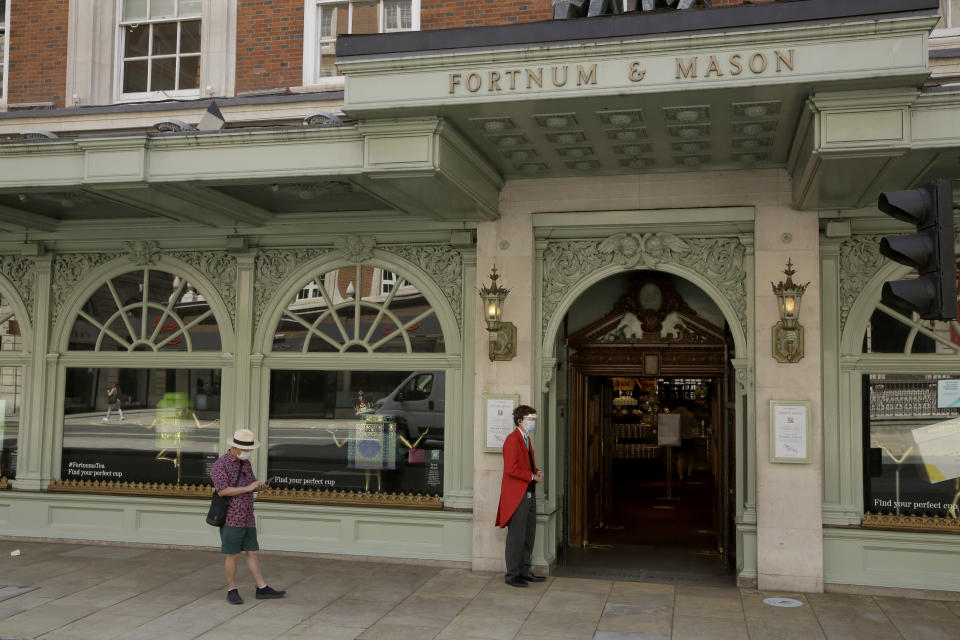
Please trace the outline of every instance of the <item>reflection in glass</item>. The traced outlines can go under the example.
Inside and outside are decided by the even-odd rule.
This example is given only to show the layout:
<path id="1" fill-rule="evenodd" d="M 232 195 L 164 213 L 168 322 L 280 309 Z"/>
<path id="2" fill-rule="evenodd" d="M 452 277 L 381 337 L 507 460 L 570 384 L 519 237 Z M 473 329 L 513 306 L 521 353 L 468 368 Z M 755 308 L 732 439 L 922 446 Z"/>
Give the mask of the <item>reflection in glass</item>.
<path id="1" fill-rule="evenodd" d="M 959 519 L 958 503 L 960 493 L 960 377 L 934 374 L 870 374 L 863 376 L 865 400 L 864 414 L 865 482 L 865 508 L 866 512 Z"/>
<path id="2" fill-rule="evenodd" d="M 445 374 L 437 371 L 401 372 L 373 371 L 293 371 L 275 370 L 271 372 L 268 473 L 275 488 L 328 489 L 368 492 L 442 495 L 445 391 Z"/>
<path id="3" fill-rule="evenodd" d="M 433 308 L 417 287 L 395 273 L 367 265 L 341 268 L 317 276 L 301 286 L 286 307 L 275 331 L 273 350 L 298 352 L 439 353 L 444 351 L 444 341 L 439 321 Z"/>
<path id="4" fill-rule="evenodd" d="M 160 270 L 144 269 L 116 276 L 105 283 L 86 301 L 79 312 L 71 333 L 69 349 L 75 350 L 124 351 L 214 351 L 221 348 L 220 332 L 215 317 L 204 295 L 193 285 L 181 276 Z"/>
<path id="5" fill-rule="evenodd" d="M 23 398 L 23 382 L 22 369 L 18 367 L 0 367 L 0 477 L 11 479 L 16 478 L 18 429 Z"/>
<path id="6" fill-rule="evenodd" d="M 12 307 L 6 298 L 0 295 L 0 351 L 20 351 L 23 347 L 23 342 L 19 326 Z"/>
<path id="7" fill-rule="evenodd" d="M 221 371 L 216 369 L 155 369 L 67 368 L 64 403 L 64 429 L 61 480 L 148 482 L 172 484 L 209 484 L 209 467 L 219 456 Z"/>

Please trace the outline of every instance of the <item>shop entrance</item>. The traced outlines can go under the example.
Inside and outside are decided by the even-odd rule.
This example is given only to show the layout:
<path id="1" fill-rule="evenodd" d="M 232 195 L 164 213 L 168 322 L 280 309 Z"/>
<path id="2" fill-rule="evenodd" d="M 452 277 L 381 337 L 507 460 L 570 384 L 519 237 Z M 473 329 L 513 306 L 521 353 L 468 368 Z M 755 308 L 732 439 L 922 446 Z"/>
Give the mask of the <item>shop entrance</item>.
<path id="1" fill-rule="evenodd" d="M 724 328 L 706 319 L 684 300 L 671 275 L 639 271 L 630 278 L 626 290 L 608 314 L 568 336 L 570 421 L 567 536 L 561 573 L 683 583 L 729 583 L 733 558 L 732 477 L 732 428 L 732 378 L 729 364 L 730 341 Z"/>

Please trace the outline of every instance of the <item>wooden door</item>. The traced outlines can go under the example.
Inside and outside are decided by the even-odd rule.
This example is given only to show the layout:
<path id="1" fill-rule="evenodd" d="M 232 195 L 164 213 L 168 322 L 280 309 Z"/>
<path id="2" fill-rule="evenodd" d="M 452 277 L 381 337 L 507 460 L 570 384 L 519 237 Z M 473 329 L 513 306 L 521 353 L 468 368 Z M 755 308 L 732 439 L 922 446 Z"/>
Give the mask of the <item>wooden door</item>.
<path id="1" fill-rule="evenodd" d="M 584 434 L 585 438 L 585 492 L 584 499 L 586 519 L 584 523 L 584 545 L 588 542 L 587 537 L 590 529 L 603 521 L 605 499 L 604 492 L 607 479 L 604 462 L 604 413 L 608 413 L 604 404 L 603 387 L 601 379 L 594 377 L 586 377 Z"/>

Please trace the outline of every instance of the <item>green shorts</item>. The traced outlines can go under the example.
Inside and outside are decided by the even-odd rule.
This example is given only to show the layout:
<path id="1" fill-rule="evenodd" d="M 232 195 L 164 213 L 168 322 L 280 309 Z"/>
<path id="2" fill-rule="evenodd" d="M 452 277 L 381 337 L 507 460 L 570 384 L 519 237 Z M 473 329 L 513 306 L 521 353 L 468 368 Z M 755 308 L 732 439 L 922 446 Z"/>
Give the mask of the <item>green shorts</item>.
<path id="1" fill-rule="evenodd" d="M 221 552 L 228 555 L 238 554 L 242 551 L 258 551 L 259 547 L 255 527 L 238 527 L 224 526 L 220 529 L 221 543 Z"/>

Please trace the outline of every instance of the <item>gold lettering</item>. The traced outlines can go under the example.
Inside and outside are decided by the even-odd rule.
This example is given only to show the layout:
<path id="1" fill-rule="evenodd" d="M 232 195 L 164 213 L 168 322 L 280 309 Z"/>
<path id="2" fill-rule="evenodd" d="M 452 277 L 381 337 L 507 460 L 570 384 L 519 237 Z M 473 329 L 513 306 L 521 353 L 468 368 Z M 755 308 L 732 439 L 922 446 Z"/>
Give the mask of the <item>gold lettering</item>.
<path id="1" fill-rule="evenodd" d="M 454 95 L 455 91 L 455 87 L 460 86 L 461 74 L 450 74 L 450 88 L 449 93 Z"/>
<path id="2" fill-rule="evenodd" d="M 527 89 L 531 89 L 531 81 L 535 82 L 538 88 L 542 88 L 542 68 L 536 69 L 536 74 L 534 74 L 534 71 L 530 69 L 526 69 Z"/>
<path id="3" fill-rule="evenodd" d="M 710 56 L 710 63 L 705 73 L 705 77 L 710 77 L 711 73 L 714 73 L 717 77 L 724 76 L 722 72 L 719 68 L 719 64 L 716 56 Z"/>
<path id="4" fill-rule="evenodd" d="M 563 76 L 562 81 L 558 80 L 557 71 L 559 67 L 554 66 L 552 69 L 552 79 L 554 86 L 560 87 L 565 85 L 567 81 L 567 70 L 568 68 L 565 64 L 562 68 L 563 72 Z"/>
<path id="5" fill-rule="evenodd" d="M 734 54 L 730 56 L 729 62 L 731 66 L 734 70 L 730 72 L 732 76 L 733 75 L 738 75 L 743 72 L 743 67 L 739 61 L 742 55 L 738 54 Z"/>
<path id="6" fill-rule="evenodd" d="M 630 66 L 629 75 L 629 79 L 633 82 L 639 82 L 643 80 L 645 75 L 645 70 L 640 68 L 640 62 L 633 62 Z"/>
<path id="7" fill-rule="evenodd" d="M 515 91 L 516 87 L 516 81 L 517 75 L 521 74 L 521 70 L 509 70 L 504 73 L 510 77 L 510 89 Z"/>
<path id="8" fill-rule="evenodd" d="M 501 91 L 499 84 L 499 81 L 501 77 L 499 72 L 491 71 L 489 74 L 488 91 Z"/>
<path id="9" fill-rule="evenodd" d="M 477 73 L 472 73 L 467 76 L 466 83 L 466 87 L 470 92 L 475 93 L 480 89 L 482 82 L 481 76 Z"/>
<path id="10" fill-rule="evenodd" d="M 761 52 L 757 52 L 751 56 L 748 64 L 751 71 L 756 74 L 759 74 L 766 70 L 767 63 L 767 59 L 765 55 Z M 759 58 L 760 64 L 759 69 L 755 67 L 755 63 Z"/>
<path id="11" fill-rule="evenodd" d="M 697 57 L 690 58 L 689 65 L 684 65 L 683 60 L 679 58 L 676 58 L 676 78 L 679 79 L 689 77 L 697 78 L 696 66 L 697 62 Z"/>
<path id="12" fill-rule="evenodd" d="M 781 51 L 776 51 L 777 62 L 777 66 L 776 71 L 779 73 L 781 70 L 781 63 L 792 71 L 794 70 L 794 50 L 790 48 L 789 52 L 789 58 L 785 57 Z"/>
<path id="13" fill-rule="evenodd" d="M 597 85 L 597 64 L 591 64 L 588 74 L 582 65 L 578 65 L 578 76 L 577 85 L 579 86 L 583 84 L 590 84 Z"/>

